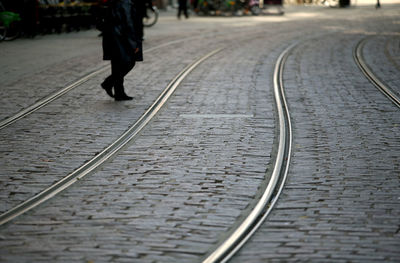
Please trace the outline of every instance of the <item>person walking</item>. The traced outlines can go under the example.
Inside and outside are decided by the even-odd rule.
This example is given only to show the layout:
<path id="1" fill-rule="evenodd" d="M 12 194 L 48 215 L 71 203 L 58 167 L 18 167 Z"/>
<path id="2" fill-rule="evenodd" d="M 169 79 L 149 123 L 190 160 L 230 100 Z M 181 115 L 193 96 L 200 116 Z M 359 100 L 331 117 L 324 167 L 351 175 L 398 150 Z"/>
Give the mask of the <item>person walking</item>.
<path id="1" fill-rule="evenodd" d="M 117 101 L 132 100 L 133 98 L 127 95 L 124 90 L 124 78 L 133 68 L 137 61 L 143 61 L 142 43 L 137 28 L 138 28 L 136 16 L 137 16 L 134 4 L 131 0 L 109 0 L 107 4 L 107 9 L 103 32 L 103 39 L 102 43 L 103 49 L 103 60 L 111 60 L 111 75 L 106 78 L 101 84 L 101 86 L 109 96 L 114 98 Z"/>
<path id="2" fill-rule="evenodd" d="M 36 0 L 24 0 L 24 3 L 21 14 L 22 14 L 22 22 L 23 32 L 26 37 L 30 37 L 31 38 L 35 37 L 37 32 L 38 16 L 38 1 Z"/>
<path id="3" fill-rule="evenodd" d="M 133 0 L 134 4 L 135 4 L 137 16 L 135 19 L 137 20 L 136 23 L 138 25 L 137 32 L 138 30 L 138 35 L 143 42 L 144 39 L 144 30 L 143 19 L 147 16 L 147 12 L 146 11 L 148 7 L 151 8 L 152 8 L 152 4 L 151 0 Z"/>
<path id="4" fill-rule="evenodd" d="M 186 19 L 190 16 L 188 16 L 187 5 L 187 0 L 179 0 L 179 5 L 178 14 L 177 16 L 179 20 L 182 12 L 183 12 Z"/>

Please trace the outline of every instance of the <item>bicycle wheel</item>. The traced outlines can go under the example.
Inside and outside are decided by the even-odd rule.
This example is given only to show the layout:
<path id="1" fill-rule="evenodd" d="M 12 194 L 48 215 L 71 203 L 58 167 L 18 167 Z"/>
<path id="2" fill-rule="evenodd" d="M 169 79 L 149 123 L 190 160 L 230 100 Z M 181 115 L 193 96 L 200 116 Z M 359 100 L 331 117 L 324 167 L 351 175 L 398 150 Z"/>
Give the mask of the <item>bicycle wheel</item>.
<path id="1" fill-rule="evenodd" d="M 21 30 L 21 24 L 19 21 L 15 21 L 11 23 L 7 29 L 6 32 L 4 39 L 6 41 L 10 41 L 15 39 L 18 37 L 19 37 Z"/>
<path id="2" fill-rule="evenodd" d="M 6 26 L 5 26 L 3 17 L 0 15 L 0 37 L 0 41 L 4 40 L 7 30 Z M 5 9 L 1 1 L 0 2 L 0 14 L 3 12 L 5 11 Z"/>
<path id="3" fill-rule="evenodd" d="M 1 20 L 0 22 L 0 41 L 4 40 L 6 36 L 7 32 L 7 29 Z"/>
<path id="4" fill-rule="evenodd" d="M 19 14 L 13 12 L 7 11 L 1 11 L 0 14 L 0 33 L 2 40 L 12 40 L 18 37 L 20 33 L 22 27 L 21 26 L 21 18 Z"/>
<path id="5" fill-rule="evenodd" d="M 154 5 L 153 8 L 147 8 L 146 16 L 143 19 L 143 25 L 146 27 L 150 27 L 157 23 L 158 17 L 158 11 L 156 7 Z"/>

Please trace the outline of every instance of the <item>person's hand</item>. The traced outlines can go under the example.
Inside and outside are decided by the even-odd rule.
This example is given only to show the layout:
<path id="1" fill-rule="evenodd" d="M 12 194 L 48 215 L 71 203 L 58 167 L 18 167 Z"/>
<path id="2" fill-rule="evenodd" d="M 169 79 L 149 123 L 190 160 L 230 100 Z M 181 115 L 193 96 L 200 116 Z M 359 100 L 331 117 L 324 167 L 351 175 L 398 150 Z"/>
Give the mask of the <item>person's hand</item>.
<path id="1" fill-rule="evenodd" d="M 139 48 L 136 48 L 135 50 L 135 54 L 139 52 Z"/>

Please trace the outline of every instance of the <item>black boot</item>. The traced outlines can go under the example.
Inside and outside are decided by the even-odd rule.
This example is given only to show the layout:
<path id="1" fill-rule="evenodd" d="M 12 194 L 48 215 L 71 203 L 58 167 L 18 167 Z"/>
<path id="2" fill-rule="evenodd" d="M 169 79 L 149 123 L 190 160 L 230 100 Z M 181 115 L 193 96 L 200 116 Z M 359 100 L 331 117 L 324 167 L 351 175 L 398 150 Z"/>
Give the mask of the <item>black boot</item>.
<path id="1" fill-rule="evenodd" d="M 120 101 L 131 100 L 134 98 L 129 96 L 125 93 L 124 88 L 123 81 L 124 83 L 123 77 L 119 79 L 118 79 L 113 83 L 115 83 L 114 88 L 114 93 L 115 91 L 114 97 L 115 101 Z M 123 74 L 124 77 L 127 74 Z M 125 71 L 128 72 L 129 72 L 129 70 Z"/>
<path id="2" fill-rule="evenodd" d="M 115 91 L 115 95 L 114 97 L 115 101 L 120 101 L 131 100 L 134 98 L 129 96 L 125 93 L 123 87 L 122 89 L 120 88 L 116 88 Z"/>
<path id="3" fill-rule="evenodd" d="M 109 85 L 107 82 L 107 78 L 102 84 L 101 82 L 101 86 L 106 92 L 110 97 L 114 97 L 114 95 L 112 91 L 112 85 Z"/>
<path id="4" fill-rule="evenodd" d="M 117 95 L 114 97 L 115 101 L 120 101 L 131 100 L 134 98 L 132 97 L 131 97 L 125 94 L 121 95 Z"/>

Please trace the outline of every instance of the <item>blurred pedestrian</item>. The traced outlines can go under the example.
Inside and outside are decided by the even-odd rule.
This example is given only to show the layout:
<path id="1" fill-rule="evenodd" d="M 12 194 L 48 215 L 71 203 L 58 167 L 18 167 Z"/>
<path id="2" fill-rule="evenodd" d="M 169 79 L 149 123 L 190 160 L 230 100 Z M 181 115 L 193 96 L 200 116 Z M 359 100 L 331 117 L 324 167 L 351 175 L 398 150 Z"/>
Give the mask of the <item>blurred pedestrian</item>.
<path id="1" fill-rule="evenodd" d="M 135 65 L 136 61 L 143 61 L 142 44 L 140 36 L 137 30 L 137 16 L 134 4 L 131 0 L 110 0 L 108 3 L 107 10 L 103 32 L 103 60 L 111 60 L 111 75 L 107 77 L 101 85 L 108 95 L 112 97 L 117 101 L 132 100 L 133 98 L 127 95 L 124 90 L 124 78 L 131 70 Z"/>
<path id="2" fill-rule="evenodd" d="M 136 23 L 138 26 L 138 30 L 137 28 L 138 34 L 138 35 L 143 42 L 144 38 L 144 29 L 143 20 L 147 15 L 146 9 L 148 7 L 152 8 L 152 1 L 150 0 L 133 0 L 134 4 L 135 4 L 137 16 L 136 19 L 137 19 Z"/>
<path id="3" fill-rule="evenodd" d="M 182 12 L 183 12 L 186 19 L 190 16 L 188 16 L 187 5 L 187 0 L 179 0 L 179 5 L 178 14 L 177 16 L 179 20 Z"/>
<path id="4" fill-rule="evenodd" d="M 192 0 L 192 5 L 193 9 L 197 14 L 198 10 L 198 0 Z"/>
<path id="5" fill-rule="evenodd" d="M 24 0 L 24 4 L 21 15 L 22 15 L 22 23 L 24 35 L 27 37 L 31 37 L 31 38 L 35 37 L 36 33 L 37 33 L 38 13 L 38 1 L 36 0 Z"/>

